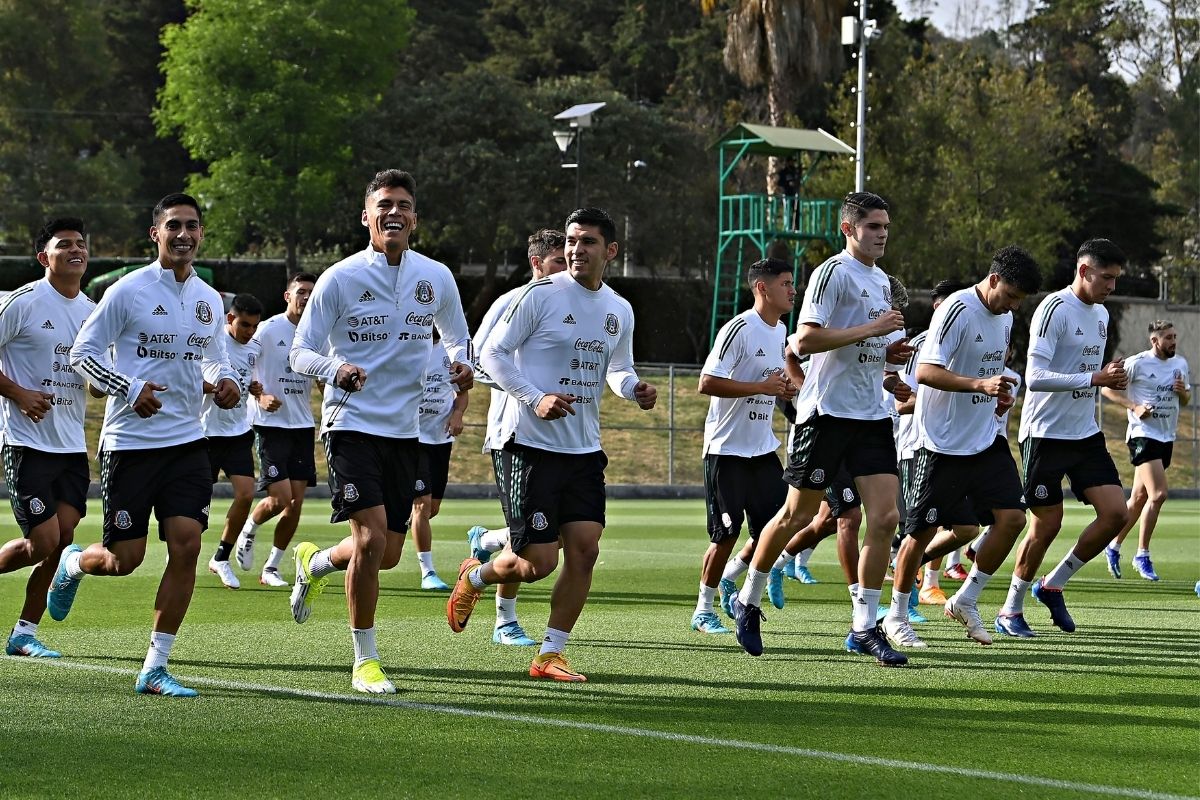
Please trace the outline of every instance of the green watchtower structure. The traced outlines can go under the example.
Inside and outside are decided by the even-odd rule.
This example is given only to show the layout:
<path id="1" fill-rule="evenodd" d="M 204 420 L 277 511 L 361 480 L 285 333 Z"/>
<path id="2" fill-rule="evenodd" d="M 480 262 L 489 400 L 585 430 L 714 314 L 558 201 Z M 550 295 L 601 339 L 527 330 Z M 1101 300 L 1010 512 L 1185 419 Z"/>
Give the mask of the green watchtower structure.
<path id="1" fill-rule="evenodd" d="M 741 123 L 722 136 L 715 146 L 719 160 L 719 227 L 710 334 L 710 347 L 720 327 L 739 312 L 743 292 L 749 291 L 744 284 L 744 269 L 753 261 L 766 257 L 774 242 L 783 244 L 790 252 L 796 286 L 801 285 L 803 256 L 814 242 L 827 242 L 836 250 L 843 246 L 839 215 L 842 200 L 808 197 L 803 191 L 814 171 L 827 155 L 854 155 L 855 149 L 824 131 L 777 127 Z M 795 175 L 790 188 L 794 193 L 737 193 L 730 181 L 741 161 L 751 155 L 794 158 L 803 171 Z"/>

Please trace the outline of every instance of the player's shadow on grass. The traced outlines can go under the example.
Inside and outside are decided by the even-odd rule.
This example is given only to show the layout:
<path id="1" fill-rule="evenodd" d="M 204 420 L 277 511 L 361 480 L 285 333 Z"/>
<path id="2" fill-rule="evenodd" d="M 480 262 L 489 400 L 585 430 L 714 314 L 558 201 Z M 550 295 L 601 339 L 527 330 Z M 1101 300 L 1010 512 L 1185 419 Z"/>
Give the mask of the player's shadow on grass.
<path id="1" fill-rule="evenodd" d="M 1019 671 L 1059 673 L 1074 676 L 1084 672 L 1089 676 L 1105 675 L 1120 679 L 1129 679 L 1129 667 L 1138 667 L 1137 675 L 1141 679 L 1153 678 L 1167 680 L 1179 680 L 1179 672 L 1150 671 L 1142 668 L 1163 665 L 1162 657 L 1115 657 L 1101 652 L 1094 655 L 1068 653 L 1060 650 L 1049 652 L 1043 649 L 1025 648 L 1005 652 L 982 649 L 978 652 L 949 652 L 932 649 L 922 652 L 920 657 L 944 667 L 990 669 L 1004 668 Z M 1179 659 L 1180 664 L 1190 664 L 1192 659 Z"/>
<path id="2" fill-rule="evenodd" d="M 587 604 L 608 605 L 645 605 L 691 607 L 696 603 L 695 597 L 684 597 L 676 593 L 621 592 L 605 591 L 591 591 L 588 596 Z"/>

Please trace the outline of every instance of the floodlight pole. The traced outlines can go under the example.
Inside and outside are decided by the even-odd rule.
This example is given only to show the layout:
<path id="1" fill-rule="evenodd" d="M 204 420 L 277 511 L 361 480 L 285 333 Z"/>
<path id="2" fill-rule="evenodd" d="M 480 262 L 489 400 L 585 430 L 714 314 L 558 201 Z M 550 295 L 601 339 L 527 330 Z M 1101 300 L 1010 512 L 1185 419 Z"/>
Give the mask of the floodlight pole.
<path id="1" fill-rule="evenodd" d="M 576 128 L 576 173 L 575 204 L 574 208 L 578 209 L 582 207 L 581 192 L 581 178 L 583 158 L 582 153 L 582 144 L 584 136 L 584 126 L 572 123 Z"/>
<path id="2" fill-rule="evenodd" d="M 868 0 L 858 0 L 859 11 L 858 30 L 858 59 L 856 139 L 856 166 L 855 189 L 859 192 L 865 191 L 866 118 L 867 108 L 866 86 L 867 82 L 867 53 L 868 31 L 867 26 Z"/>

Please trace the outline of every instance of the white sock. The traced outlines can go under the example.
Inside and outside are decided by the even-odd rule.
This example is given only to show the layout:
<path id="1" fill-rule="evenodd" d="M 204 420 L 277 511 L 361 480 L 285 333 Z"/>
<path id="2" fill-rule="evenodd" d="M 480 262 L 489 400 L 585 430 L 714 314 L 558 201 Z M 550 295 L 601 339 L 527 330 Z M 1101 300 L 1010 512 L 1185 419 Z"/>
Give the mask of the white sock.
<path id="1" fill-rule="evenodd" d="M 932 564 L 927 564 L 925 568 L 925 575 L 922 587 L 923 589 L 934 588 L 940 588 L 939 577 L 939 571 L 932 566 Z"/>
<path id="2" fill-rule="evenodd" d="M 420 566 L 422 577 L 435 572 L 433 564 L 432 555 L 431 551 L 426 551 L 424 552 L 418 552 L 417 556 Z"/>
<path id="3" fill-rule="evenodd" d="M 278 571 L 278 570 L 286 551 L 273 546 L 271 550 L 268 558 L 263 568 L 264 571 L 271 570 Z"/>
<path id="4" fill-rule="evenodd" d="M 176 639 L 176 635 L 169 634 L 152 631 L 150 639 L 150 645 L 143 666 L 143 672 L 158 667 L 166 667 L 170 652 Z"/>
<path id="5" fill-rule="evenodd" d="M 900 592 L 893 586 L 889 611 L 887 616 L 889 619 L 902 621 L 907 620 L 908 612 L 908 605 L 910 596 L 910 592 Z"/>
<path id="6" fill-rule="evenodd" d="M 318 579 L 339 570 L 331 561 L 332 548 L 328 548 L 320 551 L 313 555 L 309 565 L 309 569 L 311 574 L 314 579 Z"/>
<path id="7" fill-rule="evenodd" d="M 82 555 L 82 551 L 74 551 L 69 553 L 65 561 L 65 570 L 68 577 L 77 580 L 82 578 L 85 574 L 81 568 L 80 561 Z"/>
<path id="8" fill-rule="evenodd" d="M 1138 548 L 1136 552 L 1135 557 L 1149 557 L 1150 553 L 1149 549 Z"/>
<path id="9" fill-rule="evenodd" d="M 814 548 L 806 548 L 797 555 L 795 561 L 797 567 L 806 567 L 813 552 Z"/>
<path id="10" fill-rule="evenodd" d="M 981 548 L 984 541 L 990 532 L 992 527 L 989 526 L 983 530 L 981 534 L 973 540 L 970 546 L 977 554 Z"/>
<path id="11" fill-rule="evenodd" d="M 976 605 L 981 592 L 993 575 L 982 572 L 977 566 L 973 566 L 966 580 L 955 595 L 954 601 L 969 605 Z"/>
<path id="12" fill-rule="evenodd" d="M 480 541 L 481 547 L 493 553 L 503 550 L 509 540 L 509 529 L 506 527 L 495 530 L 488 530 L 481 536 Z"/>
<path id="13" fill-rule="evenodd" d="M 1004 606 L 1000 609 L 1000 615 L 1007 616 L 1022 614 L 1025 596 L 1033 582 L 1031 581 L 1020 580 L 1014 573 L 1009 590 Z"/>
<path id="14" fill-rule="evenodd" d="M 751 567 L 747 570 L 747 576 L 739 594 L 739 600 L 745 606 L 760 606 L 761 598 L 769 580 L 770 572 L 761 572 Z"/>
<path id="15" fill-rule="evenodd" d="M 859 583 L 852 583 L 847 586 L 848 591 L 852 599 L 853 600 L 857 599 L 859 590 Z"/>
<path id="16" fill-rule="evenodd" d="M 1055 568 L 1055 569 L 1044 578 L 1043 584 L 1046 588 L 1061 589 L 1070 579 L 1086 562 L 1076 556 L 1073 548 Z"/>
<path id="17" fill-rule="evenodd" d="M 260 525 L 254 522 L 253 519 L 248 517 L 246 522 L 241 530 L 240 535 L 248 539 L 253 540 Z"/>
<path id="18" fill-rule="evenodd" d="M 729 560 L 725 567 L 722 575 L 722 579 L 735 581 L 748 570 L 749 565 L 739 555 Z"/>
<path id="19" fill-rule="evenodd" d="M 882 593 L 881 589 L 860 588 L 854 607 L 854 618 L 852 627 L 855 632 L 860 632 L 874 629 L 876 625 L 879 601 Z"/>
<path id="20" fill-rule="evenodd" d="M 783 569 L 787 564 L 795 558 L 795 554 L 790 554 L 785 548 L 780 554 L 773 565 L 773 569 Z"/>
<path id="21" fill-rule="evenodd" d="M 701 581 L 699 591 L 698 602 L 694 613 L 713 612 L 714 599 L 717 591 L 717 587 L 709 587 Z"/>
<path id="22" fill-rule="evenodd" d="M 477 566 L 468 573 L 468 579 L 471 585 L 476 589 L 482 591 L 487 585 L 481 574 L 482 566 Z"/>
<path id="23" fill-rule="evenodd" d="M 500 627 L 506 624 L 512 623 L 517 621 L 516 607 L 516 598 L 504 598 L 497 592 L 496 601 L 496 620 L 495 627 Z"/>
<path id="24" fill-rule="evenodd" d="M 19 619 L 13 629 L 13 635 L 24 635 L 35 636 L 38 629 L 38 624 Z"/>
<path id="25" fill-rule="evenodd" d="M 955 550 L 948 555 L 946 564 L 946 568 L 949 569 L 961 565 L 961 557 L 959 551 Z"/>
<path id="26" fill-rule="evenodd" d="M 547 628 L 545 634 L 540 650 L 539 655 L 543 655 L 549 653 L 560 653 L 564 650 L 571 632 L 551 628 Z"/>
<path id="27" fill-rule="evenodd" d="M 376 628 L 373 626 L 366 629 L 351 629 L 354 646 L 356 667 L 369 659 L 378 659 L 376 644 Z"/>
<path id="28" fill-rule="evenodd" d="M 1121 542 L 1115 539 L 1107 546 L 1112 550 L 1116 552 L 1120 552 L 1121 546 Z"/>

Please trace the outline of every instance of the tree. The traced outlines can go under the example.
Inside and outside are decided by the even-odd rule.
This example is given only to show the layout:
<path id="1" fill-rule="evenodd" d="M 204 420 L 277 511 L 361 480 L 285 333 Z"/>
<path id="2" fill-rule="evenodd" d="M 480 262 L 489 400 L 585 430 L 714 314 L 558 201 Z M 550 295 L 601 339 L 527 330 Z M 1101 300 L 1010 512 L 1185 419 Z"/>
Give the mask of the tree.
<path id="1" fill-rule="evenodd" d="M 188 185 L 207 208 L 206 225 L 215 250 L 233 252 L 252 239 L 283 246 L 290 269 L 295 267 L 300 246 L 317 239 L 353 157 L 347 135 L 364 112 L 376 107 L 395 74 L 398 55 L 406 40 L 413 15 L 402 1 L 374 2 L 358 0 L 189 0 L 190 16 L 184 24 L 165 28 L 164 86 L 154 115 L 161 135 L 176 133 L 191 156 L 207 165 L 206 174 L 193 174 Z M 393 108 L 386 124 L 404 125 L 403 108 Z"/>

